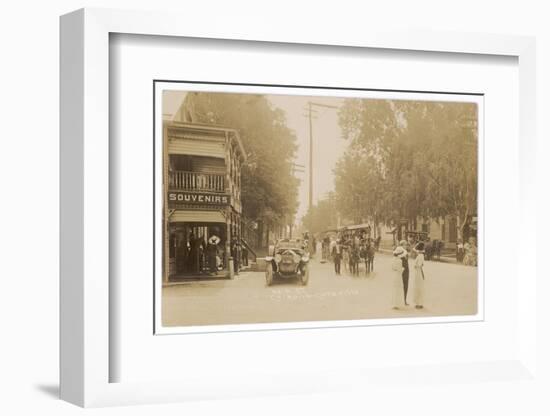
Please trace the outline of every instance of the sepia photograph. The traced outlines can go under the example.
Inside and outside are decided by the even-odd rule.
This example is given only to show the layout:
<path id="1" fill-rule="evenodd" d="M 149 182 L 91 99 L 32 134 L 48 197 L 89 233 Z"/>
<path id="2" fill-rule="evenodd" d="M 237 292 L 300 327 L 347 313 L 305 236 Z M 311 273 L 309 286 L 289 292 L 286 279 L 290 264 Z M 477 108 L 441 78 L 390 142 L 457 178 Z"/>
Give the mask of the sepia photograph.
<path id="1" fill-rule="evenodd" d="M 155 260 L 155 309 L 160 328 L 208 327 L 225 325 L 384 320 L 395 322 L 434 317 L 476 317 L 481 309 L 478 249 L 481 245 L 479 197 L 482 95 L 276 87 L 230 86 L 164 82 L 155 85 L 156 104 L 155 111 Z"/>

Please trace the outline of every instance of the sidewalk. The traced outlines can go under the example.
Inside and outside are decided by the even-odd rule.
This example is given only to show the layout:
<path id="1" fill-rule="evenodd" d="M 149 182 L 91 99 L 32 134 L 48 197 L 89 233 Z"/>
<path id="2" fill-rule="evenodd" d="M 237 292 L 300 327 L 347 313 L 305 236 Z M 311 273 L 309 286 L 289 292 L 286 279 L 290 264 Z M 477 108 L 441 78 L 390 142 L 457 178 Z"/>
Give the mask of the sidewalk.
<path id="1" fill-rule="evenodd" d="M 229 275 L 229 273 L 225 270 L 219 271 L 215 274 L 207 274 L 209 273 L 202 274 L 186 275 L 176 276 L 172 276 L 168 282 L 163 281 L 162 286 L 165 287 L 183 285 L 187 285 L 193 283 L 207 282 L 224 281 L 229 281 L 238 279 L 248 274 L 247 272 L 259 271 L 254 269 L 255 263 L 249 263 L 249 265 L 241 268 L 238 274 L 234 274 L 233 280 Z"/>

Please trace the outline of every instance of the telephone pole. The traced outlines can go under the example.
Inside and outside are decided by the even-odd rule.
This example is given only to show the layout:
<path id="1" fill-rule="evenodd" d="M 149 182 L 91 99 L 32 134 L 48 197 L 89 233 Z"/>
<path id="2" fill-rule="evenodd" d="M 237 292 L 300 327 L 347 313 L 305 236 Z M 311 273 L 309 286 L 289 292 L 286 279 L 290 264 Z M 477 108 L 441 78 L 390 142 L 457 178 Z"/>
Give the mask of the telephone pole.
<path id="1" fill-rule="evenodd" d="M 326 108 L 337 109 L 340 107 L 336 106 L 308 101 L 308 109 L 307 107 L 308 114 L 304 115 L 309 118 L 309 201 L 308 208 L 311 209 L 313 204 L 313 125 L 312 120 L 315 118 L 313 113 L 318 112 L 312 108 L 314 106 Z"/>
<path id="2" fill-rule="evenodd" d="M 300 164 L 294 163 L 292 163 L 291 170 L 293 176 L 296 177 L 297 172 L 298 173 L 304 173 L 305 171 L 305 166 Z M 290 238 L 294 237 L 293 236 L 293 226 L 295 219 L 293 215 L 289 223 L 290 231 L 289 229 Z"/>

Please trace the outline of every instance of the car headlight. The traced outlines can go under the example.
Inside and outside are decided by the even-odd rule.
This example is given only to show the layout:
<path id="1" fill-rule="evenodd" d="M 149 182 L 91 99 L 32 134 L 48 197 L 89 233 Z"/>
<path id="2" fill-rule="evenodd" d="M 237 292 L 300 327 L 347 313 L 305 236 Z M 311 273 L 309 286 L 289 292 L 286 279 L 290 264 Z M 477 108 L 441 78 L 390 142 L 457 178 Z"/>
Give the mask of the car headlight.
<path id="1" fill-rule="evenodd" d="M 306 255 L 301 257 L 302 262 L 307 262 L 309 259 L 310 258 Z"/>
<path id="2" fill-rule="evenodd" d="M 282 258 L 281 254 L 276 254 L 274 258 L 276 263 L 279 263 L 282 259 Z"/>

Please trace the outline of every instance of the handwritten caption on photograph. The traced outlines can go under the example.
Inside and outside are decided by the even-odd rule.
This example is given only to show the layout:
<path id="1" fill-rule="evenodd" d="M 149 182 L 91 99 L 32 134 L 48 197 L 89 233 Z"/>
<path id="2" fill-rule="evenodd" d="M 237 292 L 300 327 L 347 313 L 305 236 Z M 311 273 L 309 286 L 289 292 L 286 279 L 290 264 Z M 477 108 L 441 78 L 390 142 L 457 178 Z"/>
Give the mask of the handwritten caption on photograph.
<path id="1" fill-rule="evenodd" d="M 321 300 L 329 298 L 348 296 L 354 296 L 359 295 L 359 291 L 355 289 L 331 290 L 312 293 L 306 290 L 306 288 L 285 288 L 281 289 L 271 289 L 270 298 L 273 301 L 311 300 Z"/>

